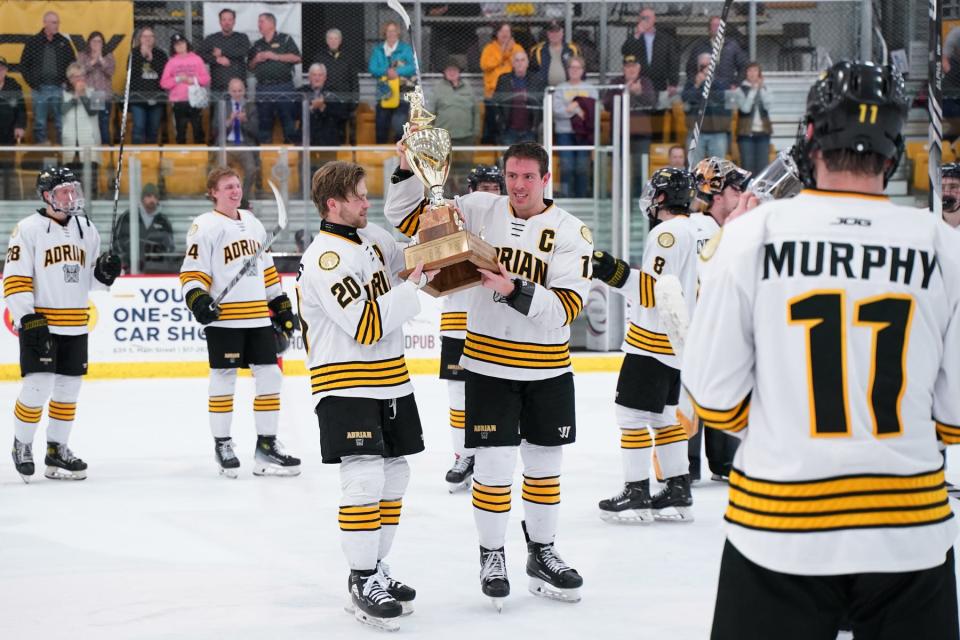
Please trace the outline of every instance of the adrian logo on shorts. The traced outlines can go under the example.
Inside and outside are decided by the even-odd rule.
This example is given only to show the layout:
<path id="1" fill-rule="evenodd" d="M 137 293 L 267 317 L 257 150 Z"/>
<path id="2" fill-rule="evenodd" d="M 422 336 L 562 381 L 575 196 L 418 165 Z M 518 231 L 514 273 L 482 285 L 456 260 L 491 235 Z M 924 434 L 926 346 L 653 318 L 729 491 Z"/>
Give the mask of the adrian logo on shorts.
<path id="1" fill-rule="evenodd" d="M 480 438 L 483 440 L 489 439 L 488 438 L 489 433 L 496 432 L 496 425 L 492 424 L 476 424 L 472 426 L 474 432 L 480 434 Z"/>
<path id="2" fill-rule="evenodd" d="M 62 266 L 64 273 L 64 279 L 65 283 L 80 283 L 80 265 L 66 264 Z"/>
<path id="3" fill-rule="evenodd" d="M 558 428 L 559 434 L 561 439 L 566 439 L 569 437 L 572 427 L 570 426 L 562 426 Z"/>
<path id="4" fill-rule="evenodd" d="M 348 431 L 345 438 L 349 440 L 352 439 L 355 441 L 355 445 L 359 447 L 363 447 L 365 439 L 372 439 L 372 432 L 368 431 Z"/>
<path id="5" fill-rule="evenodd" d="M 224 359 L 225 359 L 231 362 L 235 362 L 235 361 L 239 360 L 240 354 L 239 352 L 236 352 L 232 353 L 224 353 Z"/>

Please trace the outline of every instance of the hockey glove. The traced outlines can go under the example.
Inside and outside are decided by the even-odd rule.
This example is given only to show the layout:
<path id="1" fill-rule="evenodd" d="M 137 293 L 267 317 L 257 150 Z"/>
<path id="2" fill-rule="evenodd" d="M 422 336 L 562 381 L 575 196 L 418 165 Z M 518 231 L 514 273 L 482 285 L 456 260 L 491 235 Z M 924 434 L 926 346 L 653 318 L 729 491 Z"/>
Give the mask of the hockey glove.
<path id="1" fill-rule="evenodd" d="M 593 277 L 602 281 L 610 286 L 617 288 L 621 288 L 626 282 L 630 274 L 630 266 L 624 261 L 616 258 L 606 251 L 596 250 L 592 256 L 592 271 Z"/>
<path id="2" fill-rule="evenodd" d="M 494 301 L 506 304 L 523 314 L 528 315 L 532 303 L 535 287 L 535 285 L 519 278 L 513 278 L 514 288 L 510 295 L 502 296 L 498 293 L 494 293 Z"/>
<path id="3" fill-rule="evenodd" d="M 206 325 L 217 320 L 220 315 L 220 311 L 219 307 L 210 308 L 213 302 L 213 298 L 202 289 L 196 288 L 187 293 L 186 303 L 192 312 L 197 321 L 202 325 Z"/>
<path id="4" fill-rule="evenodd" d="M 53 348 L 52 339 L 49 332 L 46 316 L 34 313 L 25 315 L 21 318 L 19 334 L 22 349 L 33 351 L 41 360 L 50 358 Z"/>
<path id="5" fill-rule="evenodd" d="M 111 286 L 115 280 L 121 274 L 121 258 L 117 255 L 108 252 L 100 255 L 95 263 L 94 276 L 97 280 L 107 286 Z"/>
<path id="6" fill-rule="evenodd" d="M 280 295 L 268 302 L 268 306 L 275 316 L 278 325 L 288 339 L 293 335 L 296 319 L 292 309 L 292 305 L 286 293 Z"/>

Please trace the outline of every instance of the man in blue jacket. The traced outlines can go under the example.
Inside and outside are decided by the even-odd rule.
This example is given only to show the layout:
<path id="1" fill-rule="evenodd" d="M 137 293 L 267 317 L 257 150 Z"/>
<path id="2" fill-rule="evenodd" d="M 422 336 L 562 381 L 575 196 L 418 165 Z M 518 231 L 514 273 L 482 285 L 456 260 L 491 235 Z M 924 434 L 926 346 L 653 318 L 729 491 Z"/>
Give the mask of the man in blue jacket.
<path id="1" fill-rule="evenodd" d="M 413 88 L 416 83 L 413 50 L 410 45 L 400 40 L 400 26 L 392 21 L 386 23 L 383 28 L 384 41 L 373 48 L 368 68 L 371 75 L 378 80 L 377 89 L 377 100 L 375 120 L 377 144 L 395 143 L 402 133 L 402 128 L 408 116 L 409 106 L 403 99 L 403 94 Z"/>

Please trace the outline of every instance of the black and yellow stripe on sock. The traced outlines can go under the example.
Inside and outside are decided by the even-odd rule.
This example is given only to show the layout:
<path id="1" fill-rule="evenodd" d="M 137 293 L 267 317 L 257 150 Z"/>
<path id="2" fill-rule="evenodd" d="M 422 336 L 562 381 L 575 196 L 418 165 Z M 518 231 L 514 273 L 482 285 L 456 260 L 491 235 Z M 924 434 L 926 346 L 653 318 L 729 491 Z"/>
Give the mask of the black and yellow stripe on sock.
<path id="1" fill-rule="evenodd" d="M 677 424 L 655 430 L 654 439 L 655 446 L 659 447 L 674 443 L 689 440 L 686 431 L 681 424 Z"/>
<path id="2" fill-rule="evenodd" d="M 229 413 L 233 411 L 233 395 L 222 395 L 220 396 L 210 396 L 208 400 L 208 411 L 211 413 Z"/>
<path id="3" fill-rule="evenodd" d="M 490 486 L 474 481 L 473 486 L 473 506 L 478 509 L 485 511 L 496 513 L 501 513 L 510 511 L 511 505 L 511 486 Z"/>
<path id="4" fill-rule="evenodd" d="M 338 521 L 341 530 L 346 531 L 372 531 L 379 530 L 381 526 L 381 515 L 379 503 L 359 505 L 341 505 L 339 509 Z"/>
<path id="5" fill-rule="evenodd" d="M 457 429 L 465 429 L 465 410 L 458 410 L 451 408 L 450 411 L 450 427 Z"/>
<path id="6" fill-rule="evenodd" d="M 539 478 L 529 477 L 525 475 L 522 486 L 522 498 L 526 501 L 546 505 L 555 505 L 560 503 L 560 485 L 559 476 L 555 476 Z"/>
<path id="7" fill-rule="evenodd" d="M 254 411 L 280 411 L 280 396 L 279 392 L 274 394 L 257 395 L 254 399 L 253 407 Z"/>
<path id="8" fill-rule="evenodd" d="M 17 400 L 15 404 L 14 413 L 16 418 L 25 423 L 39 423 L 42 417 L 43 407 L 28 407 Z"/>
<path id="9" fill-rule="evenodd" d="M 48 416 L 52 419 L 68 422 L 74 421 L 76 416 L 76 403 L 67 403 L 50 400 L 48 404 Z"/>
<path id="10" fill-rule="evenodd" d="M 641 449 L 653 447 L 653 441 L 647 428 L 632 429 L 622 428 L 621 431 L 620 445 L 622 449 Z"/>
<path id="11" fill-rule="evenodd" d="M 381 500 L 379 504 L 381 525 L 398 525 L 400 519 L 402 504 L 402 498 L 395 500 Z"/>

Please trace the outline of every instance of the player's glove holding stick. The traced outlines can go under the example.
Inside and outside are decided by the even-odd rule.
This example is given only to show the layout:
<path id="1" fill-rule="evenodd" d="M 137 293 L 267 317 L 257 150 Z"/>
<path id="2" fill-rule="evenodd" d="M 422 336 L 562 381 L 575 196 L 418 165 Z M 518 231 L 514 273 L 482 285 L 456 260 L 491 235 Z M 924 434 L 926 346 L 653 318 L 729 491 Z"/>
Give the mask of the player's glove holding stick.
<path id="1" fill-rule="evenodd" d="M 107 286 L 111 286 L 122 270 L 121 257 L 115 254 L 109 252 L 99 255 L 96 261 L 94 269 L 94 277 L 100 282 Z"/>
<path id="2" fill-rule="evenodd" d="M 213 299 L 208 293 L 201 289 L 197 288 L 192 290 L 187 294 L 186 303 L 196 319 L 202 325 L 206 325 L 217 320 L 220 315 L 220 307 L 213 307 Z"/>
<path id="3" fill-rule="evenodd" d="M 19 334 L 22 348 L 27 349 L 35 353 L 41 360 L 50 358 L 52 350 L 52 342 L 46 317 L 40 314 L 35 313 L 24 315 L 21 320 Z"/>

